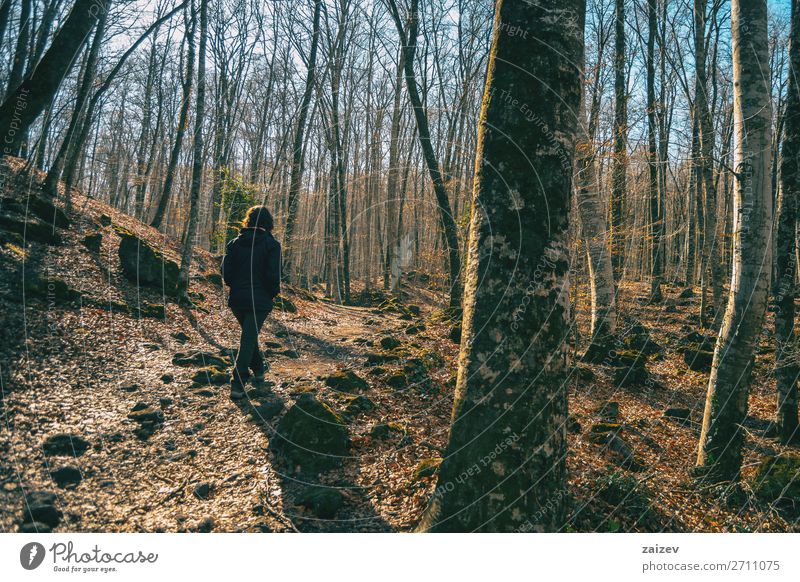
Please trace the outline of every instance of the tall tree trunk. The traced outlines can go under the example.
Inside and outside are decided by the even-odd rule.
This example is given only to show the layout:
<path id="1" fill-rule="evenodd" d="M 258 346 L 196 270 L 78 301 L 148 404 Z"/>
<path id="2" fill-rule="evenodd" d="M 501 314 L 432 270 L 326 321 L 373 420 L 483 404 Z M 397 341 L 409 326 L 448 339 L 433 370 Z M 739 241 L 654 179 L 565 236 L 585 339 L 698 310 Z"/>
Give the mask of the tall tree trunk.
<path id="1" fill-rule="evenodd" d="M 206 75 L 206 62 L 208 27 L 208 0 L 200 0 L 200 31 L 198 62 L 196 106 L 195 111 L 193 159 L 190 193 L 188 221 L 184 236 L 179 277 L 180 294 L 184 296 L 188 294 L 191 264 L 198 223 L 200 193 L 202 184 L 204 143 L 203 128 L 205 113 Z"/>
<path id="2" fill-rule="evenodd" d="M 657 33 L 657 21 L 656 0 L 649 0 L 647 9 L 648 21 L 648 30 L 646 64 L 647 119 L 648 137 L 648 188 L 650 239 L 651 246 L 650 265 L 651 284 L 650 297 L 651 301 L 658 302 L 662 300 L 661 286 L 663 273 L 661 265 L 662 259 L 661 247 L 663 222 L 659 197 L 658 153 L 656 132 L 657 128 L 656 116 L 659 105 L 656 99 L 655 84 L 655 40 Z"/>
<path id="3" fill-rule="evenodd" d="M 402 110 L 401 103 L 403 68 L 402 53 L 399 58 L 396 75 L 390 134 L 389 157 L 389 165 L 387 177 L 387 222 L 385 248 L 385 259 L 383 273 L 383 289 L 395 291 L 399 287 L 401 272 L 399 265 L 399 220 L 397 198 L 398 194 L 399 168 L 400 127 Z"/>
<path id="4" fill-rule="evenodd" d="M 418 8 L 419 0 L 411 0 L 408 16 L 408 31 L 404 30 L 398 9 L 394 0 L 388 0 L 402 44 L 402 52 L 407 90 L 416 120 L 419 140 L 425 162 L 430 175 L 437 203 L 442 237 L 447 245 L 448 257 L 448 268 L 450 288 L 450 309 L 459 309 L 461 305 L 461 286 L 459 249 L 457 227 L 452 212 L 440 169 L 431 140 L 428 119 L 418 89 L 414 71 L 414 62 L 417 43 L 418 21 L 419 17 Z"/>
<path id="5" fill-rule="evenodd" d="M 55 95 L 63 79 L 71 69 L 77 54 L 97 20 L 99 13 L 108 9 L 113 0 L 101 0 L 100 5 L 97 0 L 77 0 L 66 20 L 55 36 L 49 48 L 31 76 L 23 81 L 3 103 L 0 107 L 0 136 L 3 136 L 3 154 L 14 154 L 18 151 L 30 126 L 50 103 Z"/>
<path id="6" fill-rule="evenodd" d="M 798 406 L 797 385 L 799 370 L 795 354 L 797 348 L 794 331 L 795 309 L 795 289 L 797 271 L 795 259 L 798 197 L 800 197 L 800 78 L 800 1 L 792 0 L 791 9 L 788 85 L 786 106 L 784 116 L 784 133 L 781 163 L 781 191 L 779 199 L 776 272 L 777 290 L 775 323 L 776 333 L 777 419 L 780 440 L 786 444 L 797 438 L 798 420 Z"/>
<path id="7" fill-rule="evenodd" d="M 701 298 L 700 317 L 702 326 L 708 325 L 708 309 L 706 303 L 706 293 L 710 277 L 712 290 L 712 300 L 716 319 L 721 315 L 722 287 L 716 222 L 716 187 L 713 177 L 713 164 L 714 130 L 707 96 L 706 51 L 706 17 L 705 13 L 707 0 L 694 0 L 695 55 L 695 99 L 694 104 L 699 130 L 698 188 L 698 192 L 704 192 L 704 197 L 698 197 L 698 205 L 703 203 L 703 243 L 701 251 Z"/>
<path id="8" fill-rule="evenodd" d="M 747 416 L 749 389 L 755 345 L 762 330 L 769 288 L 770 266 L 772 262 L 772 199 L 770 177 L 771 109 L 767 30 L 767 0 L 732 0 L 732 18 L 735 146 L 734 153 L 735 182 L 734 189 L 734 265 L 728 304 L 716 344 L 704 413 L 697 463 L 697 474 L 713 481 L 736 480 L 739 475 L 744 437 L 741 426 Z"/>
<path id="9" fill-rule="evenodd" d="M 182 86 L 182 99 L 175 141 L 172 147 L 162 190 L 154 216 L 151 223 L 152 228 L 160 228 L 170 201 L 174 179 L 188 122 L 188 116 L 190 105 L 194 71 L 196 18 L 192 12 L 190 25 L 186 17 L 186 37 L 187 43 L 186 66 Z"/>
<path id="10" fill-rule="evenodd" d="M 427 531 L 555 531 L 564 525 L 567 398 L 565 388 L 569 326 L 569 221 L 572 169 L 578 127 L 583 61 L 584 2 L 580 0 L 540 0 L 527 2 L 498 0 L 479 130 L 475 183 L 468 248 L 462 341 L 452 427 L 436 490 L 419 529 Z M 536 30 L 536 34 L 512 37 L 505 30 Z"/>
<path id="11" fill-rule="evenodd" d="M 613 153 L 611 183 L 611 203 L 612 259 L 616 281 L 621 279 L 625 261 L 625 249 L 624 218 L 627 183 L 627 95 L 625 21 L 625 0 L 615 0 L 615 27 L 614 84 L 615 106 L 613 126 Z"/>
<path id="12" fill-rule="evenodd" d="M 32 14 L 33 0 L 21 0 L 19 28 L 12 64 L 5 93 L 5 98 L 8 98 L 20 84 L 27 66 L 32 22 Z"/>
<path id="13" fill-rule="evenodd" d="M 103 83 L 95 92 L 90 100 L 81 130 L 76 137 L 73 153 L 68 156 L 63 171 L 63 179 L 65 190 L 69 192 L 73 184 L 78 160 L 93 123 L 96 109 L 105 93 L 109 88 L 112 82 L 129 58 L 146 38 L 163 24 L 185 7 L 186 0 L 181 3 L 165 15 L 157 20 L 129 47 L 106 77 Z"/>
<path id="14" fill-rule="evenodd" d="M 284 233 L 283 258 L 283 274 L 289 281 L 293 280 L 295 273 L 295 259 L 296 251 L 294 241 L 300 190 L 303 170 L 303 151 L 305 126 L 315 81 L 315 72 L 320 32 L 320 22 L 321 0 L 315 0 L 314 8 L 312 40 L 307 65 L 307 72 L 304 91 L 297 119 L 293 145 L 290 183 L 288 195 L 286 224 Z"/>
<path id="15" fill-rule="evenodd" d="M 95 77 L 97 62 L 103 40 L 107 18 L 107 11 L 101 14 L 94 35 L 86 62 L 83 77 L 76 98 L 70 122 L 58 151 L 53 161 L 42 185 L 42 190 L 52 196 L 57 196 L 57 185 L 77 129 L 84 115 L 86 105 Z"/>

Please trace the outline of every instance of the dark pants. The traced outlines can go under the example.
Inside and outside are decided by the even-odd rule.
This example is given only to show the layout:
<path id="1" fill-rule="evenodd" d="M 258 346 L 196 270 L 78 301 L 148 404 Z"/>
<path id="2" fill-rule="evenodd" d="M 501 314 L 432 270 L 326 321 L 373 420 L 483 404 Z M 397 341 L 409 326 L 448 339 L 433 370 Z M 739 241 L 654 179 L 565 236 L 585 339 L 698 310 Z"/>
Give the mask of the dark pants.
<path id="1" fill-rule="evenodd" d="M 233 313 L 241 327 L 241 333 L 240 344 L 235 364 L 234 379 L 243 384 L 250 375 L 248 368 L 257 374 L 264 372 L 264 362 L 258 343 L 258 335 L 269 312 L 249 309 L 245 310 L 232 309 Z"/>

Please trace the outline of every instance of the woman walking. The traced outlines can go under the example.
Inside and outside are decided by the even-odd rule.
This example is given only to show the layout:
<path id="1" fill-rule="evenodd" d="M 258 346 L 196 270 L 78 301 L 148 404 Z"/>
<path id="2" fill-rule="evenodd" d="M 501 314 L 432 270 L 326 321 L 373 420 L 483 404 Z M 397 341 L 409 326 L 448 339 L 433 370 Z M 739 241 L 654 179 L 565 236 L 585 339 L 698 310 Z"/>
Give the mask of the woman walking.
<path id="1" fill-rule="evenodd" d="M 231 381 L 231 399 L 244 398 L 244 383 L 252 376 L 254 381 L 264 381 L 265 365 L 258 343 L 258 335 L 263 324 L 273 307 L 273 300 L 280 292 L 281 264 L 281 247 L 272 235 L 273 219 L 269 210 L 263 206 L 253 206 L 247 211 L 239 235 L 227 244 L 222 266 L 223 279 L 230 289 L 228 304 L 241 328 L 241 338 Z"/>

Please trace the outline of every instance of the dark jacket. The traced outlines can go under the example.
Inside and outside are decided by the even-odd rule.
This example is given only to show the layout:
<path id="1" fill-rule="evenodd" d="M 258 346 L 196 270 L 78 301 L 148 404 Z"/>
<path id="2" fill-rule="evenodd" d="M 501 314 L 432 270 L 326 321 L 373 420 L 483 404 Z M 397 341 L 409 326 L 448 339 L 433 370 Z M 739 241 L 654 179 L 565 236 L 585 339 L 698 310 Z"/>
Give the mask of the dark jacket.
<path id="1" fill-rule="evenodd" d="M 245 310 L 272 311 L 273 300 L 280 292 L 281 266 L 281 247 L 271 234 L 261 229 L 242 228 L 238 237 L 228 243 L 222 265 L 222 277 L 230 289 L 228 304 L 231 309 Z"/>

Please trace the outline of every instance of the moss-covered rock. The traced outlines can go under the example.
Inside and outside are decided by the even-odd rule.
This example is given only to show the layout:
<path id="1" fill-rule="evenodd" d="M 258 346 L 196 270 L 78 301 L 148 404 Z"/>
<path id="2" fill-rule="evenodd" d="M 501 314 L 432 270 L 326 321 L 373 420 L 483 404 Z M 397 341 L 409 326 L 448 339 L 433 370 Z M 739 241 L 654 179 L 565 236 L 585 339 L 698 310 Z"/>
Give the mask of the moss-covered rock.
<path id="1" fill-rule="evenodd" d="M 349 397 L 346 401 L 346 404 L 344 410 L 344 414 L 351 417 L 363 412 L 369 411 L 374 409 L 375 405 L 371 399 L 363 395 Z"/>
<path id="2" fill-rule="evenodd" d="M 396 370 L 387 375 L 385 381 L 388 386 L 396 390 L 401 390 L 407 387 L 409 383 L 409 379 L 403 371 Z"/>
<path id="3" fill-rule="evenodd" d="M 379 342 L 381 347 L 387 350 L 391 350 L 400 346 L 402 342 L 393 337 L 382 337 Z"/>
<path id="4" fill-rule="evenodd" d="M 270 444 L 271 448 L 283 457 L 293 469 L 305 474 L 315 474 L 339 466 L 349 450 L 350 440 L 344 418 L 336 413 L 326 404 L 321 402 L 311 393 L 297 394 L 295 403 L 279 421 Z"/>
<path id="5" fill-rule="evenodd" d="M 280 414 L 284 408 L 284 403 L 275 398 L 256 401 L 251 401 L 251 414 L 254 420 L 264 422 L 271 420 Z"/>
<path id="6" fill-rule="evenodd" d="M 28 216 L 27 219 L 1 214 L 0 215 L 0 231 L 3 231 L 20 235 L 24 241 L 40 242 L 49 245 L 60 245 L 62 242 L 62 238 L 57 228 L 38 219 L 32 216 Z"/>
<path id="7" fill-rule="evenodd" d="M 413 474 L 414 479 L 419 480 L 430 477 L 433 477 L 437 472 L 442 462 L 442 458 L 436 458 L 422 459 L 415 467 Z"/>
<path id="8" fill-rule="evenodd" d="M 311 486 L 304 489 L 297 498 L 297 504 L 311 510 L 315 516 L 321 519 L 333 519 L 342 505 L 344 499 L 342 493 L 337 489 L 332 487 L 318 486 Z"/>
<path id="9" fill-rule="evenodd" d="M 193 383 L 196 385 L 220 385 L 228 383 L 231 377 L 228 373 L 214 366 L 209 366 L 199 369 L 192 378 Z"/>
<path id="10" fill-rule="evenodd" d="M 33 297 L 59 304 L 64 304 L 73 302 L 78 300 L 82 297 L 80 292 L 72 288 L 64 280 L 54 277 L 44 277 L 32 272 L 26 272 L 23 282 L 24 288 L 24 294 L 29 297 Z"/>
<path id="11" fill-rule="evenodd" d="M 781 506 L 791 510 L 796 515 L 800 515 L 800 456 L 787 454 L 765 457 L 758 466 L 753 483 L 753 488 L 757 496 L 764 501 L 770 503 L 777 503 Z"/>
<path id="12" fill-rule="evenodd" d="M 224 368 L 232 365 L 232 359 L 227 356 L 217 354 L 212 352 L 200 351 L 195 351 L 191 352 L 176 352 L 171 362 L 175 365 L 184 367 L 195 366 L 213 366 L 219 368 Z"/>
<path id="13" fill-rule="evenodd" d="M 282 296 L 278 296 L 273 299 L 273 306 L 275 310 L 282 311 L 290 313 L 297 313 L 297 308 L 293 302 L 289 300 Z"/>
<path id="14" fill-rule="evenodd" d="M 140 285 L 162 289 L 168 295 L 177 295 L 179 279 L 179 267 L 175 262 L 167 258 L 158 250 L 128 230 L 116 228 L 121 240 L 118 251 L 123 273 L 127 279 Z"/>
<path id="15" fill-rule="evenodd" d="M 351 393 L 369 388 L 367 382 L 360 377 L 352 370 L 341 370 L 325 378 L 325 384 L 329 387 L 341 392 Z"/>
<path id="16" fill-rule="evenodd" d="M 366 355 L 366 361 L 367 365 L 377 365 L 397 361 L 401 358 L 400 354 L 393 352 L 368 352 Z"/>
<path id="17" fill-rule="evenodd" d="M 373 426 L 370 432 L 370 437 L 379 440 L 384 440 L 394 435 L 405 434 L 405 429 L 399 423 L 391 422 L 389 423 L 379 423 Z"/>

